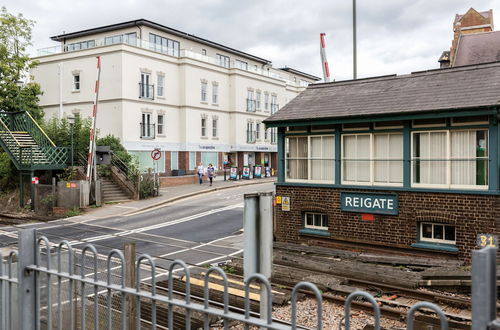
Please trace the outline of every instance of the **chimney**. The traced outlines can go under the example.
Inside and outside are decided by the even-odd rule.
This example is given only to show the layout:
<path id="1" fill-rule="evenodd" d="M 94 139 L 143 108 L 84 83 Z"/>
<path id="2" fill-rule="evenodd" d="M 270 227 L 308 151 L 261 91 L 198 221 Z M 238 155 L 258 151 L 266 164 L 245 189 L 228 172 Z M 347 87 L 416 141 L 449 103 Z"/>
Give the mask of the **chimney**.
<path id="1" fill-rule="evenodd" d="M 461 24 L 460 22 L 456 22 L 454 25 L 454 30 L 453 28 L 454 34 L 454 36 L 452 41 L 452 45 L 450 49 L 450 55 L 449 59 L 452 66 L 453 65 L 454 59 L 456 52 L 461 33 Z"/>

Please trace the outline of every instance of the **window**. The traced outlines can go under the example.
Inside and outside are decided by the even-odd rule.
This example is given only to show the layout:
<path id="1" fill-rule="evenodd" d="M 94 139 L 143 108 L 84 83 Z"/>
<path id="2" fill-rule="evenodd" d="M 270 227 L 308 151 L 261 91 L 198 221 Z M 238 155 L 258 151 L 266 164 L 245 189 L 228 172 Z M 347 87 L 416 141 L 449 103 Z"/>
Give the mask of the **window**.
<path id="1" fill-rule="evenodd" d="M 435 223 L 425 222 L 420 222 L 420 241 L 439 243 L 452 244 L 456 244 L 456 231 L 455 226 L 446 224 Z"/>
<path id="2" fill-rule="evenodd" d="M 248 90 L 247 93 L 247 112 L 255 112 L 255 106 L 254 91 L 252 90 Z"/>
<path id="3" fill-rule="evenodd" d="M 139 84 L 139 97 L 141 98 L 150 99 L 154 99 L 154 85 L 150 85 L 150 74 L 148 73 L 141 73 L 141 81 Z"/>
<path id="4" fill-rule="evenodd" d="M 210 164 L 212 164 L 216 170 L 218 167 L 218 153 L 216 152 L 201 152 L 201 160 L 203 164 L 205 167 L 209 165 Z"/>
<path id="5" fill-rule="evenodd" d="M 256 140 L 260 140 L 260 133 L 261 125 L 260 123 L 256 123 Z"/>
<path id="6" fill-rule="evenodd" d="M 244 61 L 239 60 L 235 60 L 235 64 L 236 68 L 237 68 L 248 71 L 248 63 Z"/>
<path id="7" fill-rule="evenodd" d="M 264 140 L 267 141 L 268 139 L 268 133 L 269 129 L 265 129 L 264 132 Z"/>
<path id="8" fill-rule="evenodd" d="M 158 75 L 157 84 L 157 95 L 160 97 L 164 97 L 164 92 L 165 76 L 163 75 Z"/>
<path id="9" fill-rule="evenodd" d="M 178 152 L 174 151 L 172 152 L 171 153 L 171 170 L 178 170 Z"/>
<path id="10" fill-rule="evenodd" d="M 414 186 L 423 185 L 437 186 L 447 188 L 453 187 L 484 188 L 488 188 L 488 132 L 485 128 L 484 130 L 456 130 L 413 132 L 412 139 L 412 182 Z"/>
<path id="11" fill-rule="evenodd" d="M 304 228 L 320 230 L 328 230 L 328 217 L 326 214 L 311 212 L 305 212 L 304 215 Z"/>
<path id="12" fill-rule="evenodd" d="M 260 110 L 261 106 L 261 93 L 262 92 L 258 91 L 256 93 L 256 109 L 259 110 Z"/>
<path id="13" fill-rule="evenodd" d="M 344 134 L 342 145 L 343 183 L 371 185 L 402 185 L 403 181 L 403 133 L 393 133 L 367 134 Z"/>
<path id="14" fill-rule="evenodd" d="M 218 104 L 218 86 L 217 84 L 213 84 L 212 89 L 212 103 L 214 104 Z"/>
<path id="15" fill-rule="evenodd" d="M 315 135 L 311 136 L 286 137 L 285 155 L 286 181 L 306 181 L 334 182 L 335 154 L 334 135 Z"/>
<path id="16" fill-rule="evenodd" d="M 157 131 L 158 135 L 163 135 L 164 133 L 164 115 L 158 115 L 157 118 Z"/>
<path id="17" fill-rule="evenodd" d="M 202 53 L 201 51 L 202 55 L 206 56 L 207 54 L 207 50 L 206 49 L 202 49 Z"/>
<path id="18" fill-rule="evenodd" d="M 195 170 L 196 168 L 196 152 L 189 152 L 189 170 Z"/>
<path id="19" fill-rule="evenodd" d="M 72 51 L 77 50 L 90 48 L 95 47 L 95 40 L 87 40 L 89 41 L 85 41 L 73 43 L 66 45 L 65 46 L 66 51 Z"/>
<path id="20" fill-rule="evenodd" d="M 136 46 L 137 42 L 137 36 L 135 32 L 131 33 L 130 33 L 118 35 L 113 36 L 105 37 L 104 42 L 105 45 L 109 45 L 119 43 L 125 43 Z"/>
<path id="21" fill-rule="evenodd" d="M 218 133 L 217 131 L 218 119 L 214 118 L 212 120 L 212 137 L 215 138 L 217 137 Z"/>
<path id="22" fill-rule="evenodd" d="M 231 67 L 230 66 L 230 58 L 227 56 L 222 55 L 220 54 L 216 54 L 216 63 L 221 66 L 227 68 Z"/>
<path id="23" fill-rule="evenodd" d="M 207 82 L 202 82 L 201 85 L 201 102 L 207 102 Z"/>
<path id="24" fill-rule="evenodd" d="M 141 130 L 141 138 L 151 139 L 155 137 L 155 125 L 150 122 L 152 122 L 150 113 L 142 113 L 142 120 L 140 124 Z"/>
<path id="25" fill-rule="evenodd" d="M 179 52 L 180 46 L 179 42 L 174 40 L 162 37 L 152 33 L 150 33 L 149 36 L 150 49 L 159 52 L 172 56 L 179 57 Z"/>
<path id="26" fill-rule="evenodd" d="M 73 91 L 80 91 L 80 74 L 74 74 L 73 77 Z"/>
<path id="27" fill-rule="evenodd" d="M 470 117 L 455 117 L 451 119 L 451 125 L 454 126 L 459 126 L 481 124 L 488 124 L 489 122 L 489 117 L 487 116 L 472 116 Z"/>
<path id="28" fill-rule="evenodd" d="M 247 143 L 255 143 L 256 139 L 255 135 L 255 131 L 253 131 L 253 122 L 249 121 L 248 123 L 247 121 Z"/>
<path id="29" fill-rule="evenodd" d="M 270 129 L 271 135 L 271 144 L 277 144 L 277 128 L 275 127 Z"/>
<path id="30" fill-rule="evenodd" d="M 279 110 L 279 106 L 277 102 L 277 97 L 276 95 L 272 95 L 271 98 L 271 114 L 273 114 Z"/>
<path id="31" fill-rule="evenodd" d="M 206 118 L 201 118 L 201 135 L 202 137 L 206 137 L 206 120 L 207 122 Z"/>
<path id="32" fill-rule="evenodd" d="M 269 95 L 268 93 L 264 93 L 264 109 L 267 110 L 268 110 L 269 106 Z"/>

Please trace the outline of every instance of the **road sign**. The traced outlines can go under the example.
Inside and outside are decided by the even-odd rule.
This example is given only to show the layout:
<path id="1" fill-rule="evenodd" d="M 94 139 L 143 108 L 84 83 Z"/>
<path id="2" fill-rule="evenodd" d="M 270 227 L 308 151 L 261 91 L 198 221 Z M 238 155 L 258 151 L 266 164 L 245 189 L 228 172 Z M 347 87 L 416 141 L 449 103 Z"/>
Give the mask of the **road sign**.
<path id="1" fill-rule="evenodd" d="M 39 184 L 39 178 L 37 177 L 32 177 L 32 184 Z"/>
<path id="2" fill-rule="evenodd" d="M 282 199 L 282 211 L 290 211 L 290 197 L 287 197 L 283 196 Z"/>
<path id="3" fill-rule="evenodd" d="M 161 150 L 157 148 L 155 149 L 151 152 L 151 156 L 153 160 L 159 160 L 161 157 Z"/>

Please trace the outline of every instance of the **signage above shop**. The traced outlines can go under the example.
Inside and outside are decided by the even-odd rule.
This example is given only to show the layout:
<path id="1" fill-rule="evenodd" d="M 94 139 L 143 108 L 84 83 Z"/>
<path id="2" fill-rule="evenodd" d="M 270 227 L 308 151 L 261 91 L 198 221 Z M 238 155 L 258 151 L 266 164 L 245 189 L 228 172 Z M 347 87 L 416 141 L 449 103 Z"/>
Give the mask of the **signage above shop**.
<path id="1" fill-rule="evenodd" d="M 341 192 L 341 210 L 344 211 L 361 213 L 376 214 L 398 215 L 399 211 L 398 196 L 394 194 L 377 194 L 361 193 Z"/>

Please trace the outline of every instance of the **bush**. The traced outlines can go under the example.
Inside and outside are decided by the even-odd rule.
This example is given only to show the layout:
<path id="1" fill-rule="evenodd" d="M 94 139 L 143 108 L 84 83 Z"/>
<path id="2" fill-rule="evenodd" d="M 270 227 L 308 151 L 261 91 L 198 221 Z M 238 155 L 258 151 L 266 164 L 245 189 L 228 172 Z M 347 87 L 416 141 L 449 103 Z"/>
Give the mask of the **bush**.
<path id="1" fill-rule="evenodd" d="M 144 199 L 149 197 L 153 197 L 155 194 L 155 188 L 154 179 L 152 175 L 143 175 L 142 177 L 142 181 L 140 182 L 139 197 L 140 199 Z"/>

